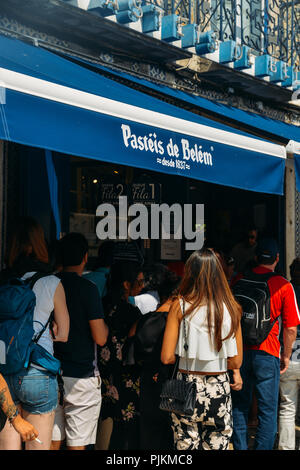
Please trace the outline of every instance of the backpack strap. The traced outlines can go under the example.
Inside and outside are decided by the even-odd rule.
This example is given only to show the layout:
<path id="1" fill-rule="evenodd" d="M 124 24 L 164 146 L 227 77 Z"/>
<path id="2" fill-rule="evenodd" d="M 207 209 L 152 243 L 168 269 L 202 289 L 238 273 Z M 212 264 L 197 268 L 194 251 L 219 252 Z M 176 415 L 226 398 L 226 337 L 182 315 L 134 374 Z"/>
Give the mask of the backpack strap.
<path id="1" fill-rule="evenodd" d="M 54 319 L 54 311 L 52 311 L 49 317 L 47 322 L 46 323 L 37 335 L 34 336 L 33 341 L 33 342 L 38 343 L 39 340 L 43 334 L 46 330 L 48 326 L 49 325 L 50 325 L 50 329 L 53 337 L 55 339 L 54 333 L 52 328 L 51 325 L 51 324 Z"/>
<path id="2" fill-rule="evenodd" d="M 37 344 L 40 338 L 46 330 L 49 325 L 50 325 L 50 329 L 53 339 L 55 339 L 55 337 L 52 326 L 52 322 L 54 319 L 54 311 L 52 311 L 48 319 L 48 320 L 41 330 L 38 334 L 34 336 L 33 341 Z M 34 286 L 37 281 L 42 278 L 51 275 L 50 273 L 42 273 L 36 272 L 33 276 L 26 280 L 24 281 L 29 284 L 29 285 L 32 290 Z"/>
<path id="3" fill-rule="evenodd" d="M 241 279 L 265 283 L 267 284 L 268 280 L 275 276 L 279 276 L 281 275 L 277 273 L 272 271 L 273 272 L 263 273 L 261 274 L 253 272 L 254 271 L 248 271 L 244 273 L 244 277 L 242 278 Z M 271 327 L 272 329 L 274 325 L 278 319 L 278 317 L 276 317 L 271 323 Z"/>
<path id="4" fill-rule="evenodd" d="M 34 286 L 37 281 L 42 278 L 51 275 L 48 273 L 44 273 L 36 272 L 34 275 L 24 281 L 27 285 L 28 284 L 31 289 L 33 289 Z"/>

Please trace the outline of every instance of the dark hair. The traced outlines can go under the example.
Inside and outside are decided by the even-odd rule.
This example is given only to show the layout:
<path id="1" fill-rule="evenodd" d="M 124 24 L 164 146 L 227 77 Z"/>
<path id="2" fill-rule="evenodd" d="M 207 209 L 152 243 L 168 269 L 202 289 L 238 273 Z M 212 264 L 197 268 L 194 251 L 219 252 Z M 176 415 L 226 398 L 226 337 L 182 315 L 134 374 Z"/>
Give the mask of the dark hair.
<path id="1" fill-rule="evenodd" d="M 223 268 L 219 259 L 212 249 L 207 248 L 194 252 L 186 262 L 184 275 L 180 287 L 179 292 L 182 297 L 192 305 L 187 311 L 185 315 L 188 315 L 203 305 L 207 305 L 207 311 L 208 331 L 217 351 L 220 351 L 223 341 L 235 334 L 238 328 L 241 315 L 241 308 L 234 298 L 227 281 Z M 222 328 L 224 308 L 225 303 L 232 321 L 231 328 L 226 338 L 222 338 Z M 212 330 L 214 324 L 214 338 L 212 338 Z"/>
<path id="2" fill-rule="evenodd" d="M 23 217 L 18 220 L 14 231 L 12 235 L 8 257 L 8 266 L 12 267 L 18 258 L 23 255 L 28 257 L 29 256 L 34 259 L 43 263 L 49 263 L 49 258 L 48 251 L 45 239 L 44 231 L 41 225 L 32 217 Z"/>
<path id="3" fill-rule="evenodd" d="M 180 286 L 181 277 L 179 276 L 175 273 L 169 270 L 168 270 L 166 274 L 165 278 L 159 289 L 160 302 L 161 304 L 163 303 L 171 297 L 175 296 L 178 294 L 179 284 Z"/>
<path id="4" fill-rule="evenodd" d="M 164 265 L 160 263 L 154 263 L 154 264 L 146 266 L 144 267 L 145 286 L 143 290 L 143 294 L 144 293 L 154 290 L 159 291 L 160 287 L 164 282 L 169 271 L 169 269 Z"/>
<path id="5" fill-rule="evenodd" d="M 229 254 L 225 253 L 224 256 L 224 260 L 226 264 L 226 266 L 233 266 L 235 263 L 235 261 L 233 257 Z"/>
<path id="6" fill-rule="evenodd" d="M 60 269 L 62 266 L 61 256 L 60 245 L 60 240 L 55 240 L 50 244 L 49 251 L 49 256 L 51 261 L 51 265 L 55 271 L 58 269 Z"/>
<path id="7" fill-rule="evenodd" d="M 123 283 L 127 281 L 132 287 L 137 278 L 139 273 L 143 271 L 141 266 L 139 263 L 132 261 L 120 261 L 113 264 L 111 268 L 110 273 L 108 280 L 108 293 L 106 297 L 105 304 L 111 306 L 118 303 L 124 295 L 124 288 Z"/>
<path id="8" fill-rule="evenodd" d="M 62 238 L 59 242 L 59 246 L 58 255 L 63 267 L 73 266 L 77 266 L 81 264 L 85 255 L 88 251 L 88 243 L 86 239 L 83 234 L 77 233 L 69 233 Z"/>
<path id="9" fill-rule="evenodd" d="M 106 240 L 99 246 L 98 251 L 98 257 L 96 263 L 96 267 L 109 267 L 112 265 L 114 252 L 115 242 L 110 240 Z"/>
<path id="10" fill-rule="evenodd" d="M 167 300 L 176 289 L 179 285 L 181 278 L 177 274 L 172 271 L 166 266 L 160 263 L 154 263 L 154 264 L 147 266 L 143 269 L 145 281 L 145 286 L 142 293 L 146 293 L 150 291 L 157 291 L 160 299 L 161 303 Z"/>

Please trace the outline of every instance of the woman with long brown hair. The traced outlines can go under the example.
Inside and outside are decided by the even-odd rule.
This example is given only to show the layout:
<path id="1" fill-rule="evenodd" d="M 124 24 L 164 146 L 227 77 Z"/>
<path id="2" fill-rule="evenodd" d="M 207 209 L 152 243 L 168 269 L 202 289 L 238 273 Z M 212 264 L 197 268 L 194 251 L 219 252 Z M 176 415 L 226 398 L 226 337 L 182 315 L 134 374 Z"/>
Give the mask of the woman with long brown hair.
<path id="1" fill-rule="evenodd" d="M 25 262 L 27 268 L 30 261 L 43 264 L 45 267 L 49 262 L 48 252 L 43 229 L 41 225 L 32 217 L 21 217 L 18 221 L 12 236 L 7 262 L 9 268 L 18 268 L 21 262 Z"/>
<path id="2" fill-rule="evenodd" d="M 194 252 L 186 262 L 184 274 L 179 290 L 179 296 L 173 304 L 168 316 L 161 353 L 161 359 L 164 364 L 173 364 L 179 355 L 178 378 L 185 378 L 196 383 L 197 391 L 197 396 L 194 414 L 190 417 L 183 416 L 172 413 L 173 428 L 176 450 L 192 450 L 196 449 L 211 450 L 227 450 L 232 433 L 232 409 L 228 368 L 235 371 L 232 388 L 240 389 L 238 370 L 242 362 L 242 341 L 240 321 L 241 315 L 241 308 L 232 295 L 221 264 L 217 256 L 212 249 L 205 248 Z M 184 326 L 186 326 L 187 352 L 184 348 Z"/>

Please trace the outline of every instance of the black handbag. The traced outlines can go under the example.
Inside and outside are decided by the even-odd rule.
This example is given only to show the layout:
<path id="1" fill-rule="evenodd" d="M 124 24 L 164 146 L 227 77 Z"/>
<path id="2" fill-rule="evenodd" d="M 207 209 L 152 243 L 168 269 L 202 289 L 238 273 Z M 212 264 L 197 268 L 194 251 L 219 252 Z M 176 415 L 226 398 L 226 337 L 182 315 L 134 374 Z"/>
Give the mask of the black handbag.
<path id="1" fill-rule="evenodd" d="M 186 416 L 192 416 L 194 413 L 196 401 L 196 382 L 188 382 L 186 379 L 186 374 L 182 374 L 184 379 L 174 379 L 174 375 L 177 370 L 177 366 L 179 362 L 179 358 L 178 356 L 174 369 L 172 377 L 163 384 L 160 396 L 160 403 L 159 408 L 164 411 Z M 184 347 L 186 354 L 186 369 L 188 373 L 188 366 L 187 353 L 188 347 L 186 335 L 186 331 L 185 318 L 183 318 L 184 332 L 184 338 L 185 342 Z M 184 314 L 184 300 L 183 302 L 183 316 Z"/>

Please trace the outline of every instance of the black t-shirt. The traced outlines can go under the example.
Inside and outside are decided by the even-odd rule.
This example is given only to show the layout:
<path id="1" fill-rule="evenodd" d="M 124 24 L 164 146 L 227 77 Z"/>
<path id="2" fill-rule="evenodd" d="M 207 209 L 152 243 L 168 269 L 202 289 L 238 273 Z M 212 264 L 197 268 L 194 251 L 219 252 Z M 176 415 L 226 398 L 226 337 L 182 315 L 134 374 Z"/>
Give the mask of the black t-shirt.
<path id="1" fill-rule="evenodd" d="M 96 346 L 93 340 L 90 328 L 89 321 L 104 318 L 102 303 L 98 290 L 95 284 L 73 272 L 62 272 L 57 275 L 61 280 L 65 290 L 66 298 L 70 319 L 70 329 L 67 343 L 54 343 L 54 354 L 61 362 L 62 366 L 63 376 L 78 378 L 85 378 L 94 376 L 98 374 L 96 358 Z"/>

